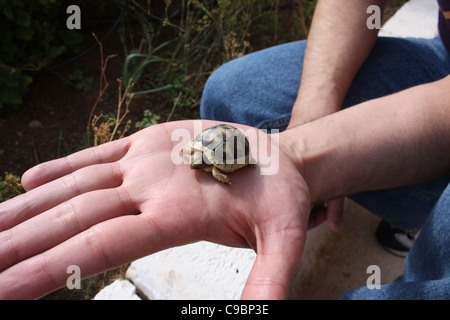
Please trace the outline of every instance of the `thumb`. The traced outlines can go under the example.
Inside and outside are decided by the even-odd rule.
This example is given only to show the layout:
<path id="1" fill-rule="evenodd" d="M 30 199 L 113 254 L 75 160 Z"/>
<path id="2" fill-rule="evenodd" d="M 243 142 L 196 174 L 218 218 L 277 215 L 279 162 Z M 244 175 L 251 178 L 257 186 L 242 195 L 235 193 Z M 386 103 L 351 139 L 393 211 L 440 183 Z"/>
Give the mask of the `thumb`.
<path id="1" fill-rule="evenodd" d="M 298 235 L 293 238 L 289 237 L 282 239 L 263 247 L 263 249 L 259 250 L 260 246 L 258 244 L 258 252 L 253 266 L 246 283 L 242 294 L 241 299 L 263 300 L 276 299 L 287 299 L 291 280 L 292 277 L 303 250 L 305 242 L 305 236 Z"/>

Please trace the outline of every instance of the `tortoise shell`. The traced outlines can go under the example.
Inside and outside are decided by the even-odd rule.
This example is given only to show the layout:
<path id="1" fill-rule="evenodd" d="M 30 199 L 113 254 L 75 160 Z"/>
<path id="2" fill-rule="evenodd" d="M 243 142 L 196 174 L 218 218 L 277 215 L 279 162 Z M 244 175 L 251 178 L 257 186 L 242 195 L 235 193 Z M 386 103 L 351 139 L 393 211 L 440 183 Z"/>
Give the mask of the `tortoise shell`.
<path id="1" fill-rule="evenodd" d="M 252 160 L 248 139 L 242 131 L 230 125 L 224 124 L 219 124 L 203 131 L 188 143 L 188 146 L 183 148 L 180 153 L 190 155 L 190 165 L 191 169 L 201 169 L 207 172 L 211 172 L 214 178 L 224 183 L 231 184 L 231 181 L 225 173 L 233 172 L 250 164 Z"/>

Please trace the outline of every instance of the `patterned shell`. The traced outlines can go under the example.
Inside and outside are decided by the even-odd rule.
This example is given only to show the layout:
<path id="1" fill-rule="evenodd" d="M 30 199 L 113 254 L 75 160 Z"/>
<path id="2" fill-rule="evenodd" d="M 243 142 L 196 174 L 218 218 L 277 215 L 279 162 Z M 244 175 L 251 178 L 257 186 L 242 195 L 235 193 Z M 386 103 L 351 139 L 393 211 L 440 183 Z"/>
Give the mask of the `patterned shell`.
<path id="1" fill-rule="evenodd" d="M 203 131 L 192 140 L 190 146 L 196 150 L 203 152 L 203 159 L 207 165 L 212 165 L 220 169 L 225 172 L 232 172 L 249 164 L 251 160 L 251 155 L 248 140 L 242 131 L 232 126 L 225 124 L 219 124 Z"/>

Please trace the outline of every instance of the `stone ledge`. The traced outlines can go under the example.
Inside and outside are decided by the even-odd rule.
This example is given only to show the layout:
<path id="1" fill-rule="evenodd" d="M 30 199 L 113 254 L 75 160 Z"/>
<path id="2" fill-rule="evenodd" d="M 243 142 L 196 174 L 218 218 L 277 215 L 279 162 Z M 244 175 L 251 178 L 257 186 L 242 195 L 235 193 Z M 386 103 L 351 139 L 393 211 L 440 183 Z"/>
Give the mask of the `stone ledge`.
<path id="1" fill-rule="evenodd" d="M 232 248 L 202 241 L 196 243 L 165 250 L 140 259 L 133 262 L 127 271 L 126 276 L 146 297 L 152 300 L 174 300 L 221 299 L 239 299 L 244 285 L 253 264 L 256 255 L 253 250 L 247 249 Z"/>
<path id="2" fill-rule="evenodd" d="M 94 300 L 142 300 L 136 293 L 136 288 L 130 281 L 122 279 L 117 279 L 112 283 L 101 290 L 94 298 Z"/>
<path id="3" fill-rule="evenodd" d="M 438 21 L 438 5 L 436 0 L 410 0 L 401 7 L 382 27 L 379 34 L 381 36 L 406 37 L 412 37 L 433 38 L 439 35 L 437 27 Z"/>

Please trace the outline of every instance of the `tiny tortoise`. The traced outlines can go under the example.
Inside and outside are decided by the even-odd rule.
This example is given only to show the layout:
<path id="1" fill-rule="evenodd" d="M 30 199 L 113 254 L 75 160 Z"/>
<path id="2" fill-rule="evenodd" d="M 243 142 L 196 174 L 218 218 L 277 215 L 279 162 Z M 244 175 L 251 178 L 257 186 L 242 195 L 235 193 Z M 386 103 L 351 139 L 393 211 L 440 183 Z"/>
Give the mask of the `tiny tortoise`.
<path id="1" fill-rule="evenodd" d="M 225 124 L 221 124 L 208 128 L 189 141 L 188 145 L 180 150 L 180 155 L 186 154 L 190 156 L 190 169 L 200 169 L 212 174 L 214 178 L 224 183 L 231 185 L 231 179 L 225 174 L 235 171 L 248 165 L 254 166 L 247 138 L 242 131 L 232 126 Z"/>

